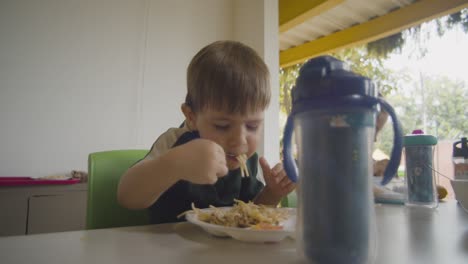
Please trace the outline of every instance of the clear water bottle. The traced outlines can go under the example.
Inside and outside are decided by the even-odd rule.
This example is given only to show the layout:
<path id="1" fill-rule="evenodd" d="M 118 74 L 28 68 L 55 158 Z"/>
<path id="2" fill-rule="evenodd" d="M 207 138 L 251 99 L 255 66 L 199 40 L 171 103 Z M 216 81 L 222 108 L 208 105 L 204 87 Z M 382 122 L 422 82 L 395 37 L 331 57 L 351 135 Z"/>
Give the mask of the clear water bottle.
<path id="1" fill-rule="evenodd" d="M 299 253 L 312 263 L 340 264 L 359 264 L 372 262 L 375 255 L 376 231 L 374 200 L 372 192 L 372 154 L 377 114 L 381 106 L 392 116 L 395 139 L 390 161 L 384 174 L 384 184 L 391 180 L 397 171 L 401 156 L 402 146 L 402 132 L 392 107 L 378 96 L 377 90 L 370 79 L 351 72 L 345 63 L 329 56 L 322 56 L 309 61 L 301 69 L 295 86 L 292 91 L 292 111 L 286 123 L 283 140 L 284 145 L 283 152 L 285 170 L 292 181 L 298 181 L 298 214 L 297 241 Z M 291 140 L 294 131 L 297 145 L 297 165 L 292 153 Z"/>
<path id="2" fill-rule="evenodd" d="M 468 141 L 466 137 L 465 137 L 458 141 L 453 144 L 453 154 L 452 158 L 454 167 L 454 176 L 455 180 L 468 180 Z"/>
<path id="3" fill-rule="evenodd" d="M 403 141 L 405 152 L 407 195 L 406 204 L 408 206 L 419 206 L 423 207 L 434 208 L 438 206 L 438 198 L 435 180 L 435 175 L 433 167 L 433 146 L 437 144 L 437 138 L 431 135 L 426 134 L 421 130 L 414 130 L 412 134 L 404 136 Z"/>

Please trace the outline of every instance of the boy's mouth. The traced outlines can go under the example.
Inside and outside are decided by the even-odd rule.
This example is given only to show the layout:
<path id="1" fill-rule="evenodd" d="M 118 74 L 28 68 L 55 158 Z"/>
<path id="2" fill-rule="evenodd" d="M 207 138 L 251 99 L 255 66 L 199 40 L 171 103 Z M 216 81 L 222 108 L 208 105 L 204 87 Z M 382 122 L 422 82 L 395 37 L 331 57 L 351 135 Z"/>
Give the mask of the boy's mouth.
<path id="1" fill-rule="evenodd" d="M 227 153 L 226 156 L 231 160 L 236 160 L 237 162 L 237 158 L 236 158 L 238 155 Z"/>
<path id="2" fill-rule="evenodd" d="M 226 153 L 226 155 L 227 159 L 235 163 L 235 164 L 239 163 L 237 157 L 242 154 L 236 155 L 237 154 Z"/>

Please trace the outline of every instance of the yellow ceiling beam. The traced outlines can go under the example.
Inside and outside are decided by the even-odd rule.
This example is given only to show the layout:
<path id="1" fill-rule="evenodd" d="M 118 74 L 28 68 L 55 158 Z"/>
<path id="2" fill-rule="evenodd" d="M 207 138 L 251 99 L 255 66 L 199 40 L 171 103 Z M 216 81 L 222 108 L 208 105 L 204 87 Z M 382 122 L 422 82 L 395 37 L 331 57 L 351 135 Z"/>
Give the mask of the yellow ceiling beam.
<path id="1" fill-rule="evenodd" d="M 324 12 L 344 2 L 344 0 L 279 0 L 279 31 L 284 32 L 290 29 L 295 26 L 300 24 L 307 20 Z"/>
<path id="2" fill-rule="evenodd" d="M 338 49 L 346 48 L 351 46 L 363 44 L 394 34 L 403 30 L 438 17 L 454 13 L 464 8 L 468 7 L 468 0 L 421 0 L 380 17 L 373 19 L 369 21 L 306 43 L 280 52 L 280 67 L 286 67 L 301 62 L 310 58 L 332 52 Z"/>

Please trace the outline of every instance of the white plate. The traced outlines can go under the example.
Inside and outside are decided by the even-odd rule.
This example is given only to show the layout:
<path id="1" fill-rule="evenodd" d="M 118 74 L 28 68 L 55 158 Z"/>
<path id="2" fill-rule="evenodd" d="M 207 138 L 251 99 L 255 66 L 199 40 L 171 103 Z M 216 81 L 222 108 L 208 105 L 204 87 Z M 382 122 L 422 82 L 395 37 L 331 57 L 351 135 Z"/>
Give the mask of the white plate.
<path id="1" fill-rule="evenodd" d="M 288 237 L 294 238 L 296 221 L 296 208 L 280 208 L 277 210 L 287 210 L 289 215 L 288 219 L 279 223 L 283 226 L 283 230 L 257 230 L 245 228 L 229 227 L 207 223 L 200 220 L 194 212 L 190 212 L 186 214 L 187 221 L 199 226 L 207 232 L 215 236 L 222 237 L 231 237 L 237 240 L 248 242 L 278 242 Z M 209 208 L 200 210 L 204 212 L 209 212 L 214 209 Z M 218 209 L 228 210 L 231 207 L 223 207 Z"/>

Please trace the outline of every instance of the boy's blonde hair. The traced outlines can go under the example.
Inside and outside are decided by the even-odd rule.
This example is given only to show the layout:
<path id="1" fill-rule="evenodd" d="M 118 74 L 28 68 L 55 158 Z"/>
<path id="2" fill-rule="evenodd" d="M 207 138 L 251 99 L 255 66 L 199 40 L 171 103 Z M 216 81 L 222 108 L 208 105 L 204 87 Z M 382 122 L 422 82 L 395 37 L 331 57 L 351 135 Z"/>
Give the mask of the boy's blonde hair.
<path id="1" fill-rule="evenodd" d="M 235 113 L 245 114 L 260 110 L 264 110 L 268 107 L 270 100 L 269 72 L 265 63 L 253 49 L 241 43 L 233 41 L 217 41 L 201 49 L 194 57 L 188 67 L 187 72 L 187 89 L 186 104 L 195 112 L 199 112 L 207 108 Z"/>

